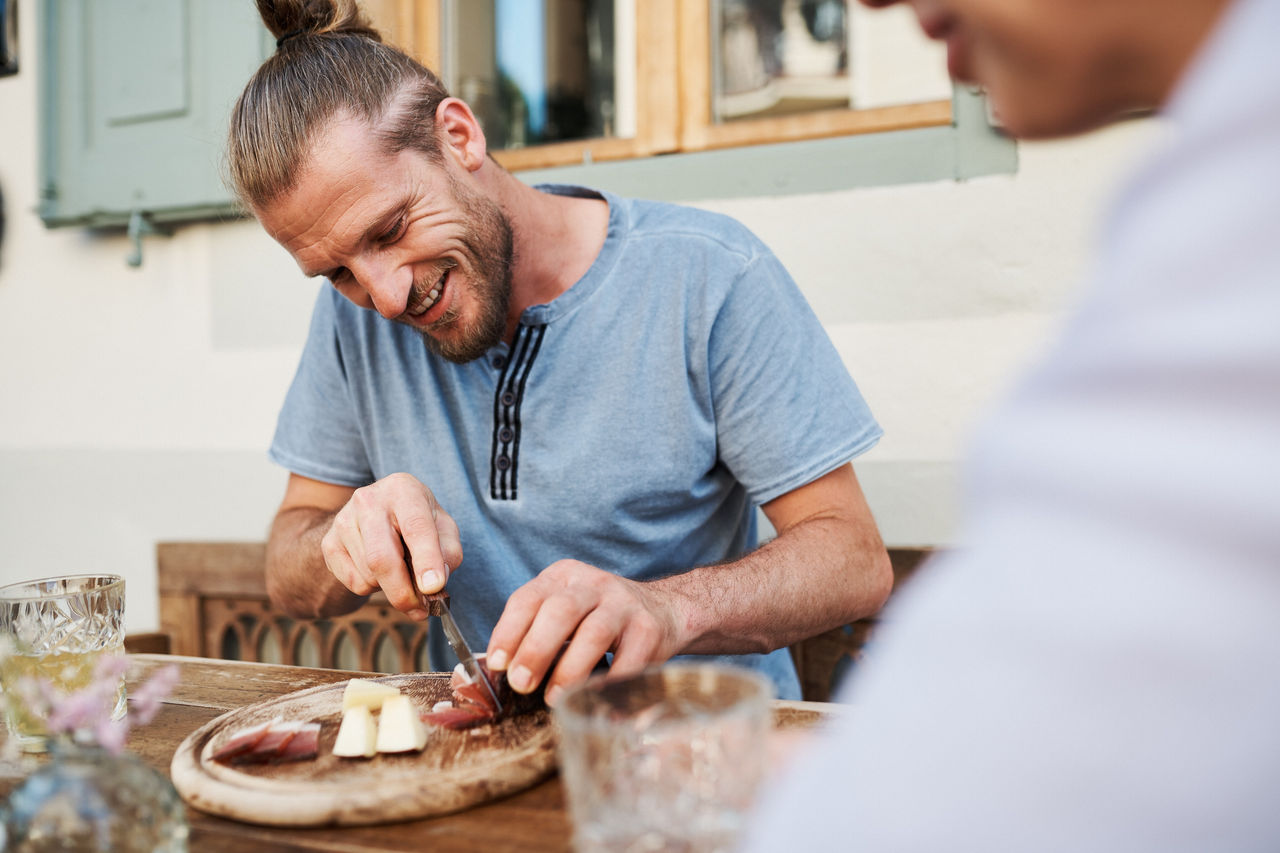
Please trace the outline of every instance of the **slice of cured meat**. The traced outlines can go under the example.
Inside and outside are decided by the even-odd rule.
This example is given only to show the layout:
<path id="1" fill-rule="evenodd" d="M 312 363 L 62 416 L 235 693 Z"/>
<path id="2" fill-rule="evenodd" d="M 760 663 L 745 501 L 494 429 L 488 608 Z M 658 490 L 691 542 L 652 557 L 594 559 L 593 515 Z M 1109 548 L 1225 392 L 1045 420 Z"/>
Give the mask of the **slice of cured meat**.
<path id="1" fill-rule="evenodd" d="M 318 752 L 319 735 L 321 728 L 321 724 L 317 722 L 310 722 L 302 725 L 285 744 L 278 750 L 274 760 L 281 762 L 303 760 L 314 758 Z"/>
<path id="2" fill-rule="evenodd" d="M 214 760 L 226 762 L 238 756 L 252 751 L 265 736 L 273 724 L 277 724 L 281 721 L 277 718 L 249 728 L 238 731 L 217 751 L 212 756 Z"/>
<path id="3" fill-rule="evenodd" d="M 452 707 L 444 709 L 434 710 L 422 716 L 424 722 L 450 729 L 459 730 L 485 724 L 493 721 L 493 714 L 480 707 L 469 707 Z"/>
<path id="4" fill-rule="evenodd" d="M 226 745 L 213 754 L 214 760 L 232 764 L 247 764 L 276 763 L 314 758 L 318 751 L 318 743 L 321 724 L 317 722 L 287 721 L 276 719 L 233 734 Z"/>
<path id="5" fill-rule="evenodd" d="M 453 672 L 450 685 L 453 696 L 454 707 L 439 709 L 423 715 L 424 722 L 452 729 L 465 729 L 493 722 L 499 719 L 532 712 L 546 707 L 542 687 L 530 694 L 519 694 L 511 688 L 507 681 L 505 672 L 493 673 L 488 670 L 484 654 L 477 654 L 476 659 L 484 676 L 489 680 L 502 706 L 502 715 L 496 714 L 490 696 L 481 684 L 472 681 L 460 664 Z"/>

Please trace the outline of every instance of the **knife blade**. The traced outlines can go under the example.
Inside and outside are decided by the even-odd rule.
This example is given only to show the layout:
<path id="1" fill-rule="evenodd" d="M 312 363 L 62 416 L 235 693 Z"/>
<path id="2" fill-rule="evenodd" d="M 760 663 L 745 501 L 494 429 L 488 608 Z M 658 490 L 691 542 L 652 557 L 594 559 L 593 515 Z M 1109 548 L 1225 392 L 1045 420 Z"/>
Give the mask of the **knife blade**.
<path id="1" fill-rule="evenodd" d="M 438 617 L 447 640 L 467 675 L 473 682 L 477 681 L 482 685 L 492 701 L 495 717 L 501 713 L 502 705 L 491 683 L 480 666 L 453 617 L 448 605 L 449 594 L 442 590 L 438 593 L 429 595 L 421 592 L 417 585 L 415 572 L 408 558 L 406 547 L 406 559 L 413 588 L 418 597 L 423 608 L 427 613 Z"/>
<path id="2" fill-rule="evenodd" d="M 464 670 L 473 681 L 478 681 L 484 688 L 493 702 L 495 717 L 501 713 L 502 706 L 491 683 L 479 664 L 453 618 L 447 602 L 447 595 L 435 600 L 438 606 L 437 613 L 448 642 L 457 656 Z"/>

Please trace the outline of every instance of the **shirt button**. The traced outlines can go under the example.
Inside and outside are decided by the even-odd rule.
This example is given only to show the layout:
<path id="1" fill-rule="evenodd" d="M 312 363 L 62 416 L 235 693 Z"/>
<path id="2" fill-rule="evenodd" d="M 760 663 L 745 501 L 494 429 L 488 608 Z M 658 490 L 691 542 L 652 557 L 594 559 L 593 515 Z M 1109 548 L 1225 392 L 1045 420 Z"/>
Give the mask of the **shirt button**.
<path id="1" fill-rule="evenodd" d="M 499 430 L 499 438 L 501 442 L 506 443 L 510 442 L 514 436 L 513 430 L 509 428 L 505 427 Z"/>
<path id="2" fill-rule="evenodd" d="M 511 465 L 511 460 L 507 455 L 503 454 L 498 457 L 496 461 L 497 467 L 500 471 L 505 471 L 509 469 Z"/>
<path id="3" fill-rule="evenodd" d="M 497 355 L 492 358 L 491 362 L 493 369 L 501 370 L 506 364 L 506 357 L 501 355 Z"/>
<path id="4" fill-rule="evenodd" d="M 500 399 L 503 405 L 510 406 L 514 404 L 515 400 L 515 394 L 511 391 L 507 391 L 502 394 Z"/>

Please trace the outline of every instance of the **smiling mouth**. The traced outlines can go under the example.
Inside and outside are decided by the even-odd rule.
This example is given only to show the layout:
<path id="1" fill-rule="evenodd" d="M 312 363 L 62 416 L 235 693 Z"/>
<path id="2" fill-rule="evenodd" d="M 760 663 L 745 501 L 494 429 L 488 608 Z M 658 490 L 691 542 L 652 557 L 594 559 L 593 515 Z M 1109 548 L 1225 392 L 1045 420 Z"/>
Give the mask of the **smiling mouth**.
<path id="1" fill-rule="evenodd" d="M 405 311 L 406 316 L 416 319 L 420 319 L 432 308 L 437 304 L 444 290 L 446 278 L 448 277 L 450 270 L 446 269 L 430 289 L 424 293 L 415 288 L 413 295 L 416 299 Z"/>

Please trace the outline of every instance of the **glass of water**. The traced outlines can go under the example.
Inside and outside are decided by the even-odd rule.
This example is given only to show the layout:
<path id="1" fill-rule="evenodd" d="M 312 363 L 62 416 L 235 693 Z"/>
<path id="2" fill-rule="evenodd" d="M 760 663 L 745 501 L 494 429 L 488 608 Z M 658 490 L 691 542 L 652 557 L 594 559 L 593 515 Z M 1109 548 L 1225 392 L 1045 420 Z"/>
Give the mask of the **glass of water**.
<path id="1" fill-rule="evenodd" d="M 565 692 L 553 711 L 559 734 L 560 767 L 574 829 L 574 847 L 580 853 L 604 851 L 682 851 L 698 853 L 733 850 L 765 770 L 765 744 L 771 725 L 772 683 L 752 671 L 722 664 L 670 663 L 629 678 L 611 681 L 599 676 Z"/>
<path id="2" fill-rule="evenodd" d="M 114 575 L 81 575 L 34 580 L 0 587 L 0 683 L 4 687 L 6 723 L 10 734 L 25 752 L 43 752 L 47 747 L 47 731 L 41 711 L 25 699 L 29 693 L 22 683 L 25 679 L 46 681 L 56 693 L 65 694 L 89 685 L 96 665 L 103 655 L 123 653 L 124 629 L 124 579 Z M 111 717 L 118 720 L 126 711 L 126 694 L 122 675 Z"/>

